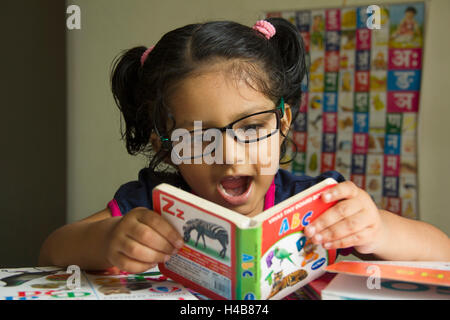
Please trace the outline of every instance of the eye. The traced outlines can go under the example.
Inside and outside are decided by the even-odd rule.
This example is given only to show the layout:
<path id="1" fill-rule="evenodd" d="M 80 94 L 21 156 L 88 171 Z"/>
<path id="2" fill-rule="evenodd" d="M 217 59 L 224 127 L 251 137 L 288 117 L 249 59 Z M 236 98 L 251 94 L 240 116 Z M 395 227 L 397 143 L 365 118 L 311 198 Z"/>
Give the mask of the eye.
<path id="1" fill-rule="evenodd" d="M 244 125 L 241 129 L 245 131 L 248 130 L 255 130 L 263 128 L 265 128 L 265 125 L 261 123 L 255 123 L 253 124 L 248 124 Z"/>

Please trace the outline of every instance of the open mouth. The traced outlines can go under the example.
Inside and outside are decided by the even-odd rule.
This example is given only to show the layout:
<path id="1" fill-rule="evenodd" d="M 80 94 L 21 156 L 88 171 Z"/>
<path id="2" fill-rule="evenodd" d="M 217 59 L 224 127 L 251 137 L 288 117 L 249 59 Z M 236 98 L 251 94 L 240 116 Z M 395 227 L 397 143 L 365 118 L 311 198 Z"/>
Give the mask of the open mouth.
<path id="1" fill-rule="evenodd" d="M 253 179 L 249 176 L 227 176 L 220 180 L 217 186 L 217 189 L 219 193 L 225 201 L 232 205 L 241 205 L 247 202 L 251 193 Z"/>

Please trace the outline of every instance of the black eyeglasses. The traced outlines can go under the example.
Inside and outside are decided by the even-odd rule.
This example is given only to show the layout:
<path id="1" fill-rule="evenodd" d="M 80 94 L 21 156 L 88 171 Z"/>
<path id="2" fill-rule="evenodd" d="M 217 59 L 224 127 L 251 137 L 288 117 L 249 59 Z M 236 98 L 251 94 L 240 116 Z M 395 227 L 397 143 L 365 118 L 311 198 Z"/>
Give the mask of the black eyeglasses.
<path id="1" fill-rule="evenodd" d="M 282 97 L 278 106 L 274 109 L 263 111 L 248 115 L 236 120 L 229 124 L 221 128 L 212 128 L 196 130 L 192 130 L 180 137 L 179 141 L 171 141 L 165 140 L 173 147 L 180 143 L 185 144 L 181 147 L 185 148 L 186 154 L 178 154 L 177 157 L 181 159 L 194 159 L 203 156 L 209 155 L 215 151 L 215 147 L 211 147 L 211 136 L 225 133 L 230 135 L 235 140 L 242 143 L 251 143 L 263 140 L 277 133 L 280 127 L 281 119 L 284 115 L 284 100 Z M 195 148 L 201 148 L 201 152 L 197 149 Z M 181 149 L 180 146 L 176 149 Z"/>

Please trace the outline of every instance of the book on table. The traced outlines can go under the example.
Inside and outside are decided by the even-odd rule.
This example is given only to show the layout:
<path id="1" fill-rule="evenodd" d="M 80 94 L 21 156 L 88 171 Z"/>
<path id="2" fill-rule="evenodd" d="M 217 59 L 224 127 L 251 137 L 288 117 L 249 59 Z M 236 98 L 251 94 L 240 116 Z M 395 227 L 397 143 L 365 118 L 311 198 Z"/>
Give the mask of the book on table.
<path id="1" fill-rule="evenodd" d="M 437 262 L 382 261 L 342 261 L 326 267 L 326 271 L 337 274 L 329 284 L 321 293 L 324 300 L 345 299 L 429 299 L 450 300 L 450 262 Z"/>
<path id="2" fill-rule="evenodd" d="M 281 299 L 325 273 L 324 268 L 335 261 L 337 250 L 326 250 L 320 245 L 314 244 L 302 233 L 305 227 L 336 202 L 325 203 L 320 194 L 338 183 L 333 179 L 328 178 L 321 182 L 285 200 L 254 217 L 250 218 L 168 184 L 161 184 L 153 189 L 153 209 L 167 219 L 184 238 L 185 245 L 165 263 L 159 264 L 159 268 L 164 275 L 212 299 L 250 300 L 257 299 Z"/>

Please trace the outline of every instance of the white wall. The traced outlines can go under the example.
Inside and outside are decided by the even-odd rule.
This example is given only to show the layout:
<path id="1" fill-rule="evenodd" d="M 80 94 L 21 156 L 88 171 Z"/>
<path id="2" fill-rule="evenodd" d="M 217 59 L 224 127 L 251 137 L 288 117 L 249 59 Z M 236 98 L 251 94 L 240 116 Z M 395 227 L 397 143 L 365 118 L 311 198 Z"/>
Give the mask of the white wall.
<path id="1" fill-rule="evenodd" d="M 111 61 L 122 50 L 138 45 L 152 46 L 166 31 L 190 23 L 221 19 L 234 20 L 251 26 L 264 11 L 293 10 L 314 8 L 362 5 L 411 1 L 389 1 L 285 0 L 232 0 L 222 1 L 200 0 L 169 0 L 165 1 L 147 0 L 72 0 L 65 3 L 80 5 L 82 22 L 81 30 L 68 31 L 67 43 L 68 59 L 68 201 L 67 216 L 69 222 L 81 219 L 104 208 L 120 185 L 136 178 L 139 170 L 146 163 L 143 159 L 131 157 L 126 152 L 124 143 L 120 141 L 120 116 L 112 97 L 109 86 L 109 76 Z M 450 51 L 450 0 L 431 0 L 426 2 L 428 10 L 426 20 L 422 86 L 420 104 L 419 173 L 420 211 L 421 219 L 438 226 L 450 235 L 450 211 L 446 197 L 450 186 L 450 155 L 448 123 L 450 119 L 450 63 L 447 56 Z"/>

